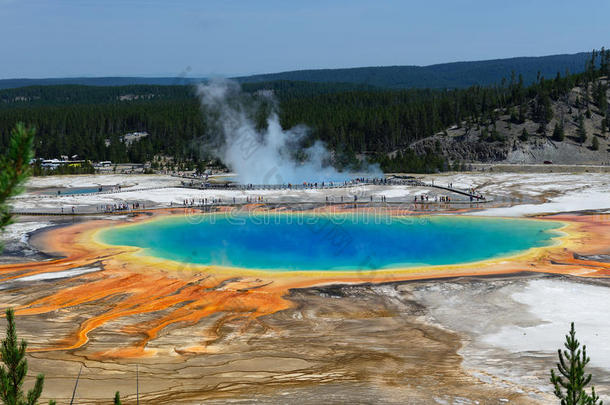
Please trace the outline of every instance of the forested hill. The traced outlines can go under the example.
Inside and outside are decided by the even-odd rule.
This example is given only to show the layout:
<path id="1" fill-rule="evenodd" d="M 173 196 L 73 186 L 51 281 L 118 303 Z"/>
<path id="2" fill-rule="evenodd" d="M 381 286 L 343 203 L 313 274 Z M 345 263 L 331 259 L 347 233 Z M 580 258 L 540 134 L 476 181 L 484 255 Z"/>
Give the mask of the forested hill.
<path id="1" fill-rule="evenodd" d="M 387 88 L 464 88 L 474 85 L 484 85 L 501 84 L 502 79 L 510 77 L 512 71 L 520 73 L 526 85 L 536 82 L 538 73 L 548 78 L 553 77 L 559 72 L 563 75 L 568 71 L 572 73 L 583 72 L 589 53 L 583 53 L 534 57 L 521 57 L 480 61 L 446 63 L 427 66 L 403 66 L 367 67 L 340 69 L 303 70 L 247 76 L 235 78 L 242 83 L 266 82 L 282 80 L 327 83 L 349 83 Z M 176 77 L 119 77 L 24 79 L 0 79 L 0 89 L 42 85 L 46 86 L 53 85 L 117 86 L 140 85 L 161 85 L 168 86 L 194 84 L 205 79 L 182 76 Z"/>
<path id="2" fill-rule="evenodd" d="M 76 77 L 71 78 L 42 78 L 32 79 L 26 78 L 4 79 L 0 79 L 0 89 L 7 89 L 31 86 L 75 85 L 88 86 L 117 86 L 140 85 L 161 85 L 165 86 L 182 85 L 195 83 L 205 79 L 201 78 L 169 77 Z"/>
<path id="3" fill-rule="evenodd" d="M 610 116 L 609 102 L 610 50 L 590 54 L 584 73 L 544 76 L 528 87 L 518 73 L 508 77 L 503 86 L 474 86 L 464 89 L 394 89 L 372 88 L 363 85 L 281 81 L 243 84 L 245 100 L 258 107 L 251 118 L 263 129 L 269 112 L 266 95 L 271 89 L 276 97 L 280 121 L 284 129 L 304 124 L 311 129 L 301 145 L 305 148 L 320 139 L 334 152 L 334 162 L 338 167 L 357 166 L 363 157 L 379 162 L 384 170 L 395 172 L 419 172 L 445 170 L 461 161 L 497 161 L 511 159 L 515 161 L 570 161 L 607 163 L 608 159 Z M 206 147 L 216 134 L 190 86 L 161 86 L 139 85 L 114 87 L 40 86 L 0 90 L 0 151 L 7 147 L 12 129 L 20 121 L 37 128 L 35 149 L 37 157 L 48 158 L 77 155 L 94 161 L 109 160 L 116 162 L 154 162 L 164 155 L 175 158 L 175 167 L 190 167 L 212 156 Z M 125 133 L 146 131 L 148 136 L 128 144 L 122 140 Z M 538 153 L 543 148 L 561 151 L 550 155 Z"/>
<path id="4" fill-rule="evenodd" d="M 191 85 L 175 85 L 169 86 L 155 85 L 96 86 L 74 85 L 39 85 L 6 89 L 0 89 L 0 108 L 53 105 L 110 104 L 126 104 L 132 102 L 146 102 L 163 100 L 184 101 L 196 101 L 195 82 Z M 270 82 L 245 83 L 241 85 L 243 91 L 253 93 L 262 90 L 271 90 L 279 98 L 301 97 L 352 91 L 367 91 L 382 90 L 371 86 L 348 83 L 316 83 L 292 81 L 276 81 Z"/>
<path id="5" fill-rule="evenodd" d="M 386 88 L 465 88 L 474 85 L 488 85 L 501 84 L 502 79 L 510 77 L 513 71 L 521 74 L 525 85 L 533 83 L 537 80 L 539 74 L 548 78 L 554 77 L 559 72 L 563 75 L 568 71 L 572 73 L 582 72 L 591 53 L 568 54 L 537 57 L 521 57 L 481 61 L 446 63 L 427 66 L 404 66 L 368 67 L 341 69 L 302 70 L 271 74 L 256 75 L 238 78 L 241 83 L 251 82 L 281 80 L 293 80 L 315 82 L 338 82 L 357 83 Z"/>

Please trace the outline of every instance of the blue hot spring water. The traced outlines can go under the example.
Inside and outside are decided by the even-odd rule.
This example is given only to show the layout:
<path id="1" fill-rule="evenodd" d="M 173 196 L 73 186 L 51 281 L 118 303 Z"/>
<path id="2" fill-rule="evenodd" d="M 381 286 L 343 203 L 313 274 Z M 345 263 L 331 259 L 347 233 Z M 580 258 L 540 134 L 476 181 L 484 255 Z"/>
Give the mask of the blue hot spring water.
<path id="1" fill-rule="evenodd" d="M 464 263 L 513 255 L 531 248 L 552 245 L 562 223 L 536 220 L 453 216 L 438 216 L 376 217 L 353 214 L 322 215 L 306 214 L 282 214 L 238 216 L 213 214 L 182 217 L 167 217 L 131 225 L 106 228 L 99 233 L 99 240 L 105 244 L 139 247 L 143 249 L 142 254 L 176 261 L 208 265 L 216 265 L 273 271 L 326 271 L 387 269 L 425 265 L 444 265 Z"/>

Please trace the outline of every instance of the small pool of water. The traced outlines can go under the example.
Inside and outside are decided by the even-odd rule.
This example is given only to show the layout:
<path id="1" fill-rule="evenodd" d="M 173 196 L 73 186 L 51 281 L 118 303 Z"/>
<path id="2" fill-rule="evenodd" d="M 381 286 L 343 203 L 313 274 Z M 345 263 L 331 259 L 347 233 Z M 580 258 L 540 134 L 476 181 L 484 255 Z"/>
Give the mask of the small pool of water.
<path id="1" fill-rule="evenodd" d="M 88 194 L 100 192 L 110 191 L 113 187 L 103 186 L 105 187 L 97 186 L 95 187 L 62 188 L 45 191 L 43 194 L 50 195 L 67 195 L 84 194 Z"/>
<path id="2" fill-rule="evenodd" d="M 103 229 L 97 236 L 105 244 L 141 247 L 143 254 L 183 262 L 276 271 L 315 271 L 368 270 L 412 267 L 426 265 L 447 265 L 471 262 L 513 255 L 531 248 L 551 245 L 560 233 L 555 231 L 563 225 L 557 222 L 523 219 L 511 219 L 455 216 L 397 217 L 374 217 L 351 214 L 327 215 L 306 215 L 284 214 L 237 216 L 217 215 L 204 215 L 167 217 L 140 223 Z"/>

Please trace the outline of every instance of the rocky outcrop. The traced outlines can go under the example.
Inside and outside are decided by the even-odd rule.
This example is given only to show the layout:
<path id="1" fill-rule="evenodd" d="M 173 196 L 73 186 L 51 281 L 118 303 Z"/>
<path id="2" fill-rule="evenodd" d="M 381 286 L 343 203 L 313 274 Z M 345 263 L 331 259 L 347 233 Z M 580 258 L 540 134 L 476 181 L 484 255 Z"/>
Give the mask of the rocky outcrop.
<path id="1" fill-rule="evenodd" d="M 575 87 L 565 100 L 555 101 L 552 105 L 553 117 L 546 127 L 546 131 L 541 131 L 540 124 L 531 120 L 531 111 L 524 123 L 511 122 L 511 116 L 498 111 L 498 118 L 494 121 L 481 124 L 471 124 L 470 129 L 465 121 L 461 127 L 453 127 L 435 135 L 412 143 L 409 147 L 419 154 L 423 154 L 427 151 L 437 151 L 453 162 L 494 163 L 513 163 L 534 164 L 548 162 L 560 164 L 583 164 L 610 165 L 610 130 L 604 131 L 602 121 L 606 116 L 592 102 L 586 107 L 583 103 L 584 88 Z M 555 125 L 563 122 L 564 132 L 564 140 L 560 141 L 553 140 L 552 136 Z M 578 138 L 579 116 L 582 116 L 588 139 L 581 144 Z M 523 136 L 524 129 L 529 134 L 526 140 Z"/>

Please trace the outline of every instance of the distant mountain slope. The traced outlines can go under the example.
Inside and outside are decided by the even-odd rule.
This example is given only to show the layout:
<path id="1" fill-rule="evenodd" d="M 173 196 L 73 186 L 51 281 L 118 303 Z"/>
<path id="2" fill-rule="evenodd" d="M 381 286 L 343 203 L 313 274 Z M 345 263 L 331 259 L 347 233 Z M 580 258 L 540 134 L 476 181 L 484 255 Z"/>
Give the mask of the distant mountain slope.
<path id="1" fill-rule="evenodd" d="M 251 82 L 281 80 L 292 80 L 316 82 L 337 82 L 356 83 L 389 88 L 461 88 L 473 85 L 482 85 L 499 84 L 503 78 L 509 78 L 512 71 L 522 75 L 526 85 L 532 83 L 537 79 L 538 70 L 545 78 L 554 78 L 558 71 L 563 76 L 568 69 L 570 73 L 578 73 L 584 70 L 586 60 L 590 57 L 590 52 L 583 53 L 533 57 L 521 57 L 480 61 L 447 63 L 427 66 L 402 66 L 368 67 L 341 69 L 301 70 L 270 74 L 255 75 L 237 78 L 240 82 Z"/>
<path id="2" fill-rule="evenodd" d="M 16 88 L 30 86 L 72 85 L 97 86 L 117 86 L 140 85 L 182 85 L 199 82 L 205 79 L 199 78 L 171 77 L 83 77 L 79 78 L 52 78 L 30 79 L 25 78 L 9 79 L 0 79 L 0 89 Z"/>
<path id="3" fill-rule="evenodd" d="M 500 83 L 503 78 L 509 78 L 512 71 L 522 74 L 525 84 L 533 83 L 536 79 L 539 70 L 545 78 L 553 78 L 559 71 L 563 76 L 568 69 L 572 73 L 583 72 L 586 59 L 590 57 L 589 51 L 584 53 L 531 57 L 521 57 L 480 61 L 446 63 L 427 66 L 389 66 L 336 69 L 303 70 L 238 77 L 234 79 L 244 83 L 250 83 L 276 81 L 298 81 L 332 83 L 348 83 L 387 88 L 462 88 L 474 85 L 487 85 Z M 84 77 L 80 78 L 18 79 L 0 79 L 0 89 L 40 85 L 59 85 L 66 84 L 96 86 L 156 85 L 184 85 L 202 81 L 205 78 L 177 77 L 99 77 L 91 78 Z"/>

